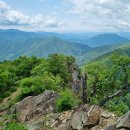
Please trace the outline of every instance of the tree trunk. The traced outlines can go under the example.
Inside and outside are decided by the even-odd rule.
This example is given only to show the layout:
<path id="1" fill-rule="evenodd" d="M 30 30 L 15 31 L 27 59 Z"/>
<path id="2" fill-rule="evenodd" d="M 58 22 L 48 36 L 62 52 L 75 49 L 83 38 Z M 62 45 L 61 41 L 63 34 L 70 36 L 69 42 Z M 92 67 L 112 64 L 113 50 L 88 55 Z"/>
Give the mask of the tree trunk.
<path id="1" fill-rule="evenodd" d="M 83 103 L 88 103 L 87 94 L 87 73 L 84 73 L 82 76 L 81 80 L 82 82 L 82 97 Z"/>
<path id="2" fill-rule="evenodd" d="M 119 96 L 125 92 L 126 92 L 126 93 L 130 91 L 127 90 L 118 90 L 118 91 L 111 95 L 102 100 L 99 104 L 100 107 L 101 105 L 101 107 L 105 105 L 109 100 L 115 97 Z"/>
<path id="3" fill-rule="evenodd" d="M 95 80 L 92 86 L 92 94 L 91 92 L 90 97 L 94 97 L 95 96 L 97 91 L 97 87 L 98 77 L 95 76 Z"/>

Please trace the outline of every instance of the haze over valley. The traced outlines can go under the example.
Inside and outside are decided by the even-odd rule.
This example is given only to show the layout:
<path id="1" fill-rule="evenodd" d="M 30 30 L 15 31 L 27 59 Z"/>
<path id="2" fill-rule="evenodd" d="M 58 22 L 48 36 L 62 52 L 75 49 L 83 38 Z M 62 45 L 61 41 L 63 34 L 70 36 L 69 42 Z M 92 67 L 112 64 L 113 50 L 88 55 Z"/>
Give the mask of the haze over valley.
<path id="1" fill-rule="evenodd" d="M 30 32 L 13 29 L 8 29 L 6 30 L 0 30 L 0 59 L 1 61 L 6 60 L 12 60 L 17 58 L 20 56 L 31 56 L 46 57 L 50 55 L 50 54 L 59 53 L 71 56 L 71 55 L 76 57 L 77 58 L 77 62 L 81 65 L 81 64 L 89 62 L 98 57 L 112 51 L 123 48 L 124 46 L 129 47 L 129 38 L 128 38 L 123 35 L 116 33 L 101 33 L 101 32 L 96 34 L 91 32 L 92 33 L 89 34 L 93 36 L 88 37 L 86 36 L 90 33 L 82 33 L 85 35 L 81 37 L 81 33 L 61 33 L 41 32 Z M 128 33 L 124 34 L 127 35 L 127 34 Z"/>

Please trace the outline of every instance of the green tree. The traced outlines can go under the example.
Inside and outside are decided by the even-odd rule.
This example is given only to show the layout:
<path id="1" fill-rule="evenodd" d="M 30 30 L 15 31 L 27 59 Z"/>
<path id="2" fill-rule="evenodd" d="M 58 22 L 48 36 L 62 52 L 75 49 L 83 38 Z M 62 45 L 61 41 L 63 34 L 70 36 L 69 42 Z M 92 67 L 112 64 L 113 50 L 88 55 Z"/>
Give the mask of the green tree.
<path id="1" fill-rule="evenodd" d="M 32 96 L 37 95 L 44 92 L 46 90 L 51 90 L 60 91 L 62 84 L 63 81 L 62 80 L 59 76 L 55 76 L 50 73 L 46 72 L 41 76 L 36 76 L 22 79 L 20 84 L 21 90 L 21 98 L 23 98 L 27 96 L 31 96 L 30 95 Z"/>
<path id="2" fill-rule="evenodd" d="M 120 96 L 125 93 L 128 93 L 130 89 L 129 88 L 129 82 L 130 74 L 129 76 L 130 66 L 130 58 L 123 56 L 113 55 L 108 62 L 104 63 L 96 62 L 91 63 L 85 66 L 84 70 L 88 73 L 88 83 L 87 94 L 89 95 L 89 99 L 91 103 L 97 103 L 101 106 L 105 105 L 107 102 L 117 96 Z"/>
<path id="3" fill-rule="evenodd" d="M 65 57 L 64 55 L 56 54 L 52 54 L 54 55 L 50 55 L 48 59 L 48 63 L 49 63 L 48 67 L 48 71 L 54 75 L 54 76 L 58 76 L 57 75 L 61 77 L 64 81 L 64 85 L 65 83 L 66 85 L 72 81 L 72 74 L 71 76 L 72 72 L 72 68 L 71 70 L 73 64 L 74 64 L 75 61 L 73 57 Z"/>
<path id="4" fill-rule="evenodd" d="M 48 61 L 46 60 L 48 59 L 42 59 L 40 63 L 36 66 L 33 68 L 31 72 L 32 76 L 37 76 L 35 75 L 40 76 L 41 76 L 45 74 L 45 72 L 47 72 L 48 71 L 49 73 L 48 67 L 49 65 Z"/>
<path id="5" fill-rule="evenodd" d="M 38 59 L 35 57 L 27 58 L 25 55 L 24 57 L 20 57 L 13 62 L 13 63 L 16 67 L 16 74 L 19 78 L 23 78 L 31 76 L 31 72 L 34 67 L 40 63 L 40 59 Z"/>
<path id="6" fill-rule="evenodd" d="M 5 65 L 0 65 L 0 89 L 1 95 L 0 96 L 1 98 L 9 95 L 10 93 L 10 91 L 15 90 L 15 89 L 17 78 L 15 73 L 15 69 L 12 65 L 11 67 L 8 63 L 8 67 Z"/>

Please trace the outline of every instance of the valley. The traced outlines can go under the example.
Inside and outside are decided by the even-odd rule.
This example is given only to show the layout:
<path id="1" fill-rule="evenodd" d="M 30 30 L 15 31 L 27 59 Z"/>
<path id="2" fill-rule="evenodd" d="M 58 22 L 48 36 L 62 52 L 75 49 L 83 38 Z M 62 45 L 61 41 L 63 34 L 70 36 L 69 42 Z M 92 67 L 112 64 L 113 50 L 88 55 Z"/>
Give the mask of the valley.
<path id="1" fill-rule="evenodd" d="M 72 39 L 76 39 L 76 35 L 78 39 L 82 38 L 80 33 L 75 34 L 71 34 L 67 33 L 65 34 L 43 32 L 45 33 L 39 32 L 24 32 L 24 31 L 9 29 L 11 30 L 1 30 L 0 33 L 0 61 L 7 60 L 12 60 L 17 58 L 20 56 L 29 56 L 46 57 L 50 55 L 55 53 L 64 54 L 69 56 L 73 56 L 77 58 L 77 64 L 82 65 L 91 61 L 105 54 L 121 48 L 129 48 L 130 44 L 128 39 L 124 37 L 117 34 L 111 33 L 98 34 L 94 33 L 87 33 L 86 32 L 83 36 L 85 40 L 85 35 L 86 33 L 86 42 L 81 42 L 83 41 L 79 39 L 77 43 L 76 40 L 72 40 Z M 71 39 L 69 40 L 64 40 L 66 39 Z M 90 34 L 92 37 L 89 36 Z M 87 39 L 89 37 L 91 38 Z"/>

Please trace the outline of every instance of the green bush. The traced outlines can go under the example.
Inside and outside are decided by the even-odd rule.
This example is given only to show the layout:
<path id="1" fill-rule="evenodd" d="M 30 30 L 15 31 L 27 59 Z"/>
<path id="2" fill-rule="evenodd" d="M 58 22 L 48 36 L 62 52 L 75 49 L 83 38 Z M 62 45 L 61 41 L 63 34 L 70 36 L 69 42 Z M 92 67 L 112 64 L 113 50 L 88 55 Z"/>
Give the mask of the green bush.
<path id="1" fill-rule="evenodd" d="M 72 81 L 72 73 L 73 69 L 71 68 L 75 67 L 75 59 L 72 57 L 70 57 L 58 54 L 54 54 L 45 59 L 43 58 L 30 57 L 22 56 L 13 61 L 5 61 L 0 63 L 0 100 L 2 100 L 6 97 L 10 96 L 12 93 L 16 91 L 18 87 L 21 87 L 22 92 L 20 96 L 20 100 L 21 99 L 27 96 L 32 96 L 37 95 L 41 93 L 46 89 L 59 91 L 64 87 L 68 86 L 72 87 L 70 85 Z M 12 103 L 10 105 L 14 104 L 15 101 L 12 101 Z"/>
<path id="2" fill-rule="evenodd" d="M 124 114 L 128 111 L 129 111 L 129 108 L 124 102 L 120 101 L 121 102 L 116 104 L 112 101 L 109 101 L 107 105 L 106 104 L 107 109 L 108 109 L 116 114 L 120 116 Z"/>
<path id="3" fill-rule="evenodd" d="M 21 97 L 20 99 L 22 99 L 27 96 L 34 96 L 44 92 L 46 90 L 52 90 L 59 91 L 61 87 L 59 86 L 62 86 L 62 82 L 63 82 L 61 78 L 59 76 L 55 76 L 47 72 L 45 72 L 45 74 L 41 76 L 38 76 L 26 78 L 22 79 L 20 84 L 21 90 L 21 94 L 20 98 Z"/>
<path id="4" fill-rule="evenodd" d="M 63 111 L 68 110 L 77 105 L 80 103 L 80 99 L 79 101 L 78 96 L 77 98 L 75 94 L 74 96 L 74 93 L 68 89 L 66 90 L 64 90 L 64 91 L 60 93 L 59 97 L 56 102 L 56 110 L 60 112 Z"/>
<path id="5" fill-rule="evenodd" d="M 38 77 L 31 77 L 22 79 L 20 84 L 21 90 L 21 99 L 27 96 L 31 96 L 36 95 L 42 92 L 43 90 L 44 92 L 44 88 L 42 86 L 42 82 L 41 77 L 37 76 Z"/>
<path id="6" fill-rule="evenodd" d="M 6 130 L 28 130 L 24 127 L 25 126 L 19 123 L 14 122 L 12 123 L 7 124 L 5 128 L 3 129 Z"/>

